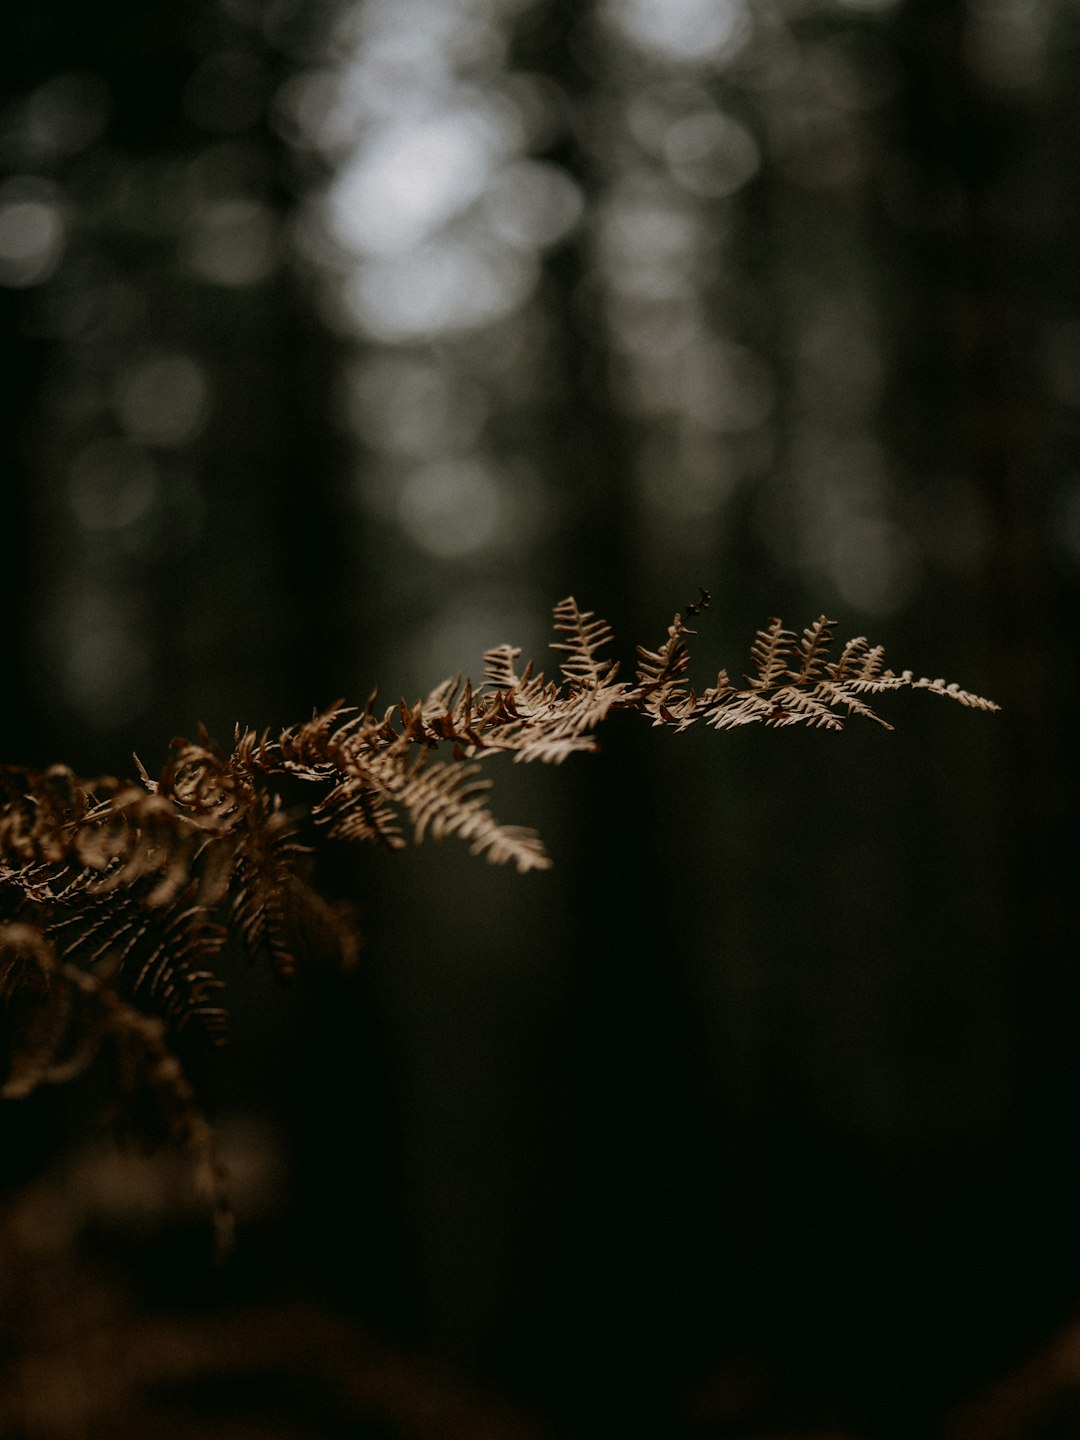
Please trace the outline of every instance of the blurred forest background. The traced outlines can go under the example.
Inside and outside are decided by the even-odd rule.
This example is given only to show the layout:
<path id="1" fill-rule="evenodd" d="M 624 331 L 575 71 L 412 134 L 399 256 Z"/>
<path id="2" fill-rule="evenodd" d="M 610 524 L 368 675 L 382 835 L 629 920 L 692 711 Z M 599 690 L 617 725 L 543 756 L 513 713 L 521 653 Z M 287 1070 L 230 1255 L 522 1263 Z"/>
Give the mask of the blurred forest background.
<path id="1" fill-rule="evenodd" d="M 1080 991 L 1076 958 L 1076 631 L 1080 545 L 1080 14 L 1073 0 L 481 0 L 43 0 L 9 8 L 0 24 L 0 310 L 5 762 L 131 773 L 133 749 L 153 771 L 173 735 L 290 723 L 337 697 L 415 697 L 508 639 L 545 663 L 550 605 L 568 592 L 613 622 L 627 661 L 706 585 L 715 603 L 698 621 L 699 680 L 743 667 L 754 629 L 775 613 L 797 628 L 821 611 L 885 644 L 890 662 L 994 696 L 996 718 L 901 695 L 884 730 L 655 735 L 626 719 L 592 761 L 497 775 L 499 817 L 539 826 L 557 864 L 523 879 L 446 848 L 333 857 L 326 883 L 358 901 L 365 944 L 355 976 L 303 976 L 288 993 L 239 960 L 228 974 L 233 1044 L 193 1063 L 237 1178 L 239 1248 L 214 1276 L 204 1217 L 174 1207 L 136 1159 L 83 1148 L 92 1099 L 39 1095 L 0 1116 L 6 1174 L 4 1436 L 592 1436 L 924 1435 L 1024 1359 L 1080 1311 Z M 1000 1435 L 1080 1435 L 1077 1394 L 1011 1429 Z"/>

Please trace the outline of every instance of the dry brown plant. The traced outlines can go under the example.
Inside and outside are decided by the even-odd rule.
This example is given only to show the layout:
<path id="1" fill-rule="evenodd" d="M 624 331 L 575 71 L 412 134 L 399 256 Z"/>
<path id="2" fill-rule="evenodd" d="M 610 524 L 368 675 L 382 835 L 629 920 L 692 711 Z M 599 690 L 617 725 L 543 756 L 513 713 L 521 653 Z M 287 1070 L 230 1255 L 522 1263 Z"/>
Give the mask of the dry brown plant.
<path id="1" fill-rule="evenodd" d="M 351 910 L 330 902 L 310 883 L 309 821 L 330 840 L 369 841 L 387 850 L 456 835 L 476 854 L 524 873 L 552 863 L 535 831 L 499 822 L 489 807 L 485 761 L 507 752 L 518 762 L 561 763 L 573 754 L 597 750 L 596 729 L 614 712 L 631 712 L 664 729 L 809 726 L 839 731 L 852 716 L 888 726 L 872 707 L 879 697 L 900 689 L 923 690 L 977 710 L 997 710 L 995 703 L 947 683 L 885 668 L 882 649 L 859 636 L 834 653 L 833 622 L 821 615 L 797 636 L 775 619 L 755 635 L 750 673 L 734 683 L 724 669 L 700 692 L 689 683 L 688 627 L 678 613 L 656 651 L 638 646 L 634 679 L 621 680 L 607 623 L 568 597 L 553 610 L 559 673 L 549 680 L 508 644 L 488 651 L 481 685 L 453 676 L 423 699 L 376 710 L 374 695 L 362 709 L 337 704 L 275 734 L 238 729 L 228 753 L 206 736 L 174 740 L 165 767 L 153 778 L 138 762 L 138 778 L 80 778 L 60 764 L 43 771 L 0 766 L 0 1095 L 13 1099 L 76 1076 L 107 1045 L 117 1057 L 122 1100 L 153 1116 L 156 1135 L 188 1145 L 215 1214 L 220 1244 L 229 1236 L 223 1178 L 209 1129 L 170 1042 L 192 1023 L 220 1036 L 225 1025 L 218 960 L 228 939 L 236 939 L 252 958 L 266 957 L 283 977 L 314 956 L 348 969 L 357 957 Z M 279 790 L 286 785 L 308 791 L 307 802 L 286 809 Z"/>

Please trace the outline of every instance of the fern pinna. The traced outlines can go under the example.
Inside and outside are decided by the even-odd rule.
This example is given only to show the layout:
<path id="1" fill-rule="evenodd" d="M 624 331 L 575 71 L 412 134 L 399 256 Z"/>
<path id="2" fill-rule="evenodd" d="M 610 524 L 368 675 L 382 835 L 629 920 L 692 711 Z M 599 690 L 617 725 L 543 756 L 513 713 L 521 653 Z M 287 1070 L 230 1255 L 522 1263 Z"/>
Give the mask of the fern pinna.
<path id="1" fill-rule="evenodd" d="M 979 710 L 997 710 L 995 703 L 946 683 L 884 668 L 882 649 L 856 637 L 833 656 L 833 623 L 822 615 L 797 636 L 775 619 L 756 634 L 746 683 L 733 683 L 725 670 L 700 692 L 689 681 L 688 627 L 678 613 L 656 651 L 638 646 L 634 679 L 620 681 L 608 624 L 567 597 L 554 608 L 558 676 L 548 680 L 507 644 L 486 653 L 483 683 L 453 677 L 413 704 L 354 709 L 340 702 L 277 734 L 238 730 L 228 753 L 202 734 L 197 741 L 175 740 L 157 777 L 80 779 L 62 765 L 43 772 L 0 767 L 0 1018 L 5 1069 L 0 1094 L 14 1098 L 78 1074 L 107 1043 L 117 1056 L 126 1099 L 156 1114 L 158 1132 L 187 1143 L 218 1218 L 219 1240 L 228 1230 L 221 1168 L 190 1086 L 169 1047 L 170 1038 L 194 1024 L 214 1037 L 224 1033 L 219 960 L 229 938 L 286 977 L 307 957 L 318 954 L 345 968 L 355 961 L 356 944 L 348 910 L 331 904 L 309 883 L 310 833 L 398 850 L 409 842 L 457 836 L 476 854 L 525 872 L 550 866 L 549 856 L 533 830 L 501 823 L 490 810 L 483 762 L 505 751 L 521 762 L 560 763 L 574 753 L 597 749 L 596 729 L 614 711 L 631 711 L 664 728 L 810 725 L 839 731 L 852 715 L 886 724 L 872 707 L 876 697 L 897 689 L 922 689 Z M 310 801 L 287 810 L 278 792 L 283 785 L 310 791 Z"/>

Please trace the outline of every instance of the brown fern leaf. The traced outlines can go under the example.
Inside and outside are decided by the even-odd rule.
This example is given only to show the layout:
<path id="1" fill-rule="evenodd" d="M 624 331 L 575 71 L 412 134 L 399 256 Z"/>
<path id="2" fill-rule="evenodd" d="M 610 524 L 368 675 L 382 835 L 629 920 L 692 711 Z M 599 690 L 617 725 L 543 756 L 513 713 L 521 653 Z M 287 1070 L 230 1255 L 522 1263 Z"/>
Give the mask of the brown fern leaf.
<path id="1" fill-rule="evenodd" d="M 379 779 L 370 770 L 369 757 L 380 754 L 383 765 L 404 769 L 408 763 L 408 740 L 394 727 L 392 710 L 379 720 L 367 713 L 339 712 L 346 717 L 334 728 L 322 728 L 293 736 L 286 765 L 292 773 L 331 784 L 328 792 L 311 808 L 314 821 L 327 827 L 331 838 L 373 841 L 388 850 L 398 850 L 404 845 L 396 810 L 389 803 Z"/>
<path id="2" fill-rule="evenodd" d="M 551 648 L 566 654 L 567 658 L 562 662 L 560 668 L 571 689 L 584 688 L 595 690 L 610 683 L 617 672 L 617 662 L 598 659 L 598 653 L 612 641 L 612 633 L 607 622 L 596 618 L 593 611 L 581 611 L 574 597 L 567 597 L 554 608 L 554 621 L 557 632 L 568 637 L 565 641 L 552 642 Z"/>
<path id="3" fill-rule="evenodd" d="M 611 640 L 610 627 L 590 611 L 581 611 L 572 596 L 556 605 L 553 615 L 556 632 L 571 638 L 553 642 L 551 647 L 568 655 L 560 667 L 565 689 L 544 680 L 543 675 L 534 676 L 530 664 L 514 685 L 496 697 L 501 706 L 486 711 L 485 747 L 515 750 L 517 760 L 558 763 L 572 753 L 595 748 L 587 737 L 630 692 L 629 687 L 617 682 L 618 662 L 599 659 L 599 653 Z"/>
<path id="4" fill-rule="evenodd" d="M 543 673 L 534 674 L 532 662 L 528 662 L 515 688 L 484 697 L 478 728 L 484 746 L 502 748 L 513 747 L 515 735 L 525 736 L 532 733 L 534 727 L 552 722 L 564 714 L 569 698 L 562 694 L 557 682 L 547 681 Z"/>
<path id="5" fill-rule="evenodd" d="M 855 686 L 862 682 L 844 681 L 837 681 L 822 679 L 815 686 L 813 694 L 836 712 L 869 720 L 890 731 L 895 728 L 881 717 L 862 698 Z"/>
<path id="6" fill-rule="evenodd" d="M 486 682 L 494 688 L 502 690 L 515 690 L 521 681 L 516 671 L 516 662 L 522 653 L 520 647 L 503 644 L 488 650 L 484 655 L 484 673 Z"/>
<path id="7" fill-rule="evenodd" d="M 792 632 L 783 628 L 781 620 L 773 616 L 767 627 L 757 631 L 751 654 L 756 676 L 747 678 L 753 690 L 766 690 L 778 685 L 787 672 L 787 663 L 795 643 L 795 637 Z"/>
<path id="8" fill-rule="evenodd" d="M 365 708 L 359 711 L 338 702 L 321 712 L 316 712 L 307 724 L 283 730 L 275 741 L 269 743 L 254 770 L 263 777 L 286 773 L 314 782 L 338 778 L 341 754 L 347 749 L 352 753 L 364 747 L 376 749 L 389 747 L 400 743 L 400 735 L 395 725 L 396 707 L 390 707 L 379 717 L 371 709 L 374 699 L 373 695 Z"/>
<path id="9" fill-rule="evenodd" d="M 84 893 L 79 899 L 70 888 L 49 916 L 48 933 L 55 941 L 59 959 L 88 971 L 104 967 L 116 973 L 118 982 L 132 997 L 143 997 L 158 1009 L 179 1031 L 196 1022 L 210 1038 L 221 1039 L 225 1033 L 226 1015 L 217 998 L 223 983 L 216 977 L 214 966 L 226 939 L 226 932 L 198 902 L 151 908 L 142 903 L 138 892 Z"/>
<path id="10" fill-rule="evenodd" d="M 637 647 L 638 662 L 637 677 L 639 692 L 650 693 L 658 690 L 665 691 L 673 684 L 682 680 L 689 666 L 689 656 L 684 640 L 685 635 L 694 633 L 684 626 L 680 612 L 676 614 L 667 632 L 667 638 L 658 651 L 653 652 L 642 646 Z"/>
<path id="11" fill-rule="evenodd" d="M 904 671 L 900 678 L 908 683 L 912 689 L 922 689 L 945 698 L 953 700 L 965 707 L 988 712 L 1000 711 L 1000 706 L 984 697 L 961 689 L 955 682 L 947 683 L 942 679 L 930 680 L 926 678 L 913 679 L 911 671 Z"/>
<path id="12" fill-rule="evenodd" d="M 399 850 L 406 845 L 398 820 L 397 812 L 387 803 L 381 790 L 363 774 L 350 774 L 335 785 L 312 809 L 313 820 L 327 827 L 329 838 L 348 841 L 371 841 L 388 851 Z"/>
<path id="13" fill-rule="evenodd" d="M 662 703 L 648 709 L 654 726 L 663 725 L 680 733 L 701 720 L 716 725 L 718 717 L 730 697 L 737 693 L 731 685 L 726 671 L 720 670 L 715 686 L 708 688 L 699 696 L 688 686 L 682 699 L 673 696 L 670 702 Z M 720 723 L 717 728 L 726 728 L 726 723 Z"/>
<path id="14" fill-rule="evenodd" d="M 228 1016 L 216 997 L 224 987 L 215 970 L 217 959 L 228 938 L 228 932 L 224 926 L 211 920 L 203 906 L 194 902 L 187 906 L 173 906 L 141 937 L 142 943 L 125 957 L 125 972 L 132 973 L 133 994 L 144 993 L 178 1032 L 194 1022 L 207 1036 L 217 1041 L 225 1038 Z"/>
<path id="15" fill-rule="evenodd" d="M 308 884 L 308 851 L 298 825 L 311 822 L 332 839 L 365 840 L 395 851 L 405 845 L 404 820 L 416 841 L 457 836 L 475 853 L 524 871 L 547 868 L 549 859 L 533 831 L 499 823 L 490 810 L 482 763 L 503 752 L 519 761 L 553 763 L 597 748 L 595 730 L 614 710 L 630 711 L 677 732 L 700 722 L 719 731 L 754 724 L 841 730 L 852 716 L 886 724 L 873 710 L 874 697 L 899 689 L 924 689 L 973 709 L 996 710 L 996 704 L 946 681 L 885 669 L 882 648 L 856 636 L 830 661 L 834 625 L 822 614 L 797 636 L 774 619 L 754 637 L 751 674 L 741 689 L 721 670 L 714 685 L 697 695 L 689 680 L 688 628 L 677 614 L 657 651 L 639 647 L 635 685 L 617 682 L 617 663 L 602 654 L 612 639 L 608 625 L 569 597 L 555 608 L 556 648 L 564 655 L 558 679 L 547 680 L 509 644 L 487 651 L 484 685 L 452 676 L 419 701 L 376 711 L 373 693 L 361 710 L 338 702 L 275 734 L 237 729 L 232 753 L 225 753 L 206 735 L 173 741 L 167 763 L 156 780 L 137 762 L 139 779 L 80 779 L 60 765 L 46 772 L 0 767 L 0 1026 L 10 1054 L 5 1093 L 17 1095 L 78 1073 L 106 1039 L 119 1059 L 124 1089 L 138 1095 L 159 1128 L 193 1146 L 210 1199 L 222 1192 L 208 1131 L 165 1039 L 196 1019 L 212 1031 L 219 1022 L 217 963 L 228 934 L 288 976 L 301 963 L 353 964 L 357 945 L 352 919 Z M 286 812 L 274 786 L 310 787 L 308 804 Z"/>
<path id="16" fill-rule="evenodd" d="M 230 923 L 252 960 L 267 954 L 277 973 L 284 978 L 290 977 L 296 968 L 291 921 L 291 892 L 298 879 L 297 864 L 310 853 L 310 848 L 299 843 L 294 824 L 286 814 L 260 797 L 259 802 L 248 809 L 243 836 L 238 846 L 230 912 Z"/>
<path id="17" fill-rule="evenodd" d="M 183 1022 L 196 1017 L 212 1030 L 218 1027 L 221 1012 L 209 993 L 218 986 L 210 966 L 221 944 L 219 932 L 204 913 L 191 878 L 212 847 L 201 826 L 164 793 L 128 782 L 105 777 L 65 787 L 73 814 L 65 817 L 54 803 L 50 812 L 60 834 L 44 853 L 64 859 L 26 865 L 9 875 L 40 927 L 57 942 L 61 961 L 77 960 L 81 965 L 116 964 L 132 992 L 142 987 L 158 996 L 167 1014 Z M 214 847 L 215 889 L 219 896 L 228 878 L 220 873 L 221 845 Z"/>
<path id="18" fill-rule="evenodd" d="M 636 700 L 653 720 L 654 725 L 670 724 L 678 717 L 690 720 L 694 707 L 694 700 L 685 679 L 690 659 L 684 637 L 693 633 L 684 625 L 681 613 L 677 613 L 668 628 L 666 640 L 658 651 L 651 651 L 642 646 L 637 647 L 638 662 Z"/>
<path id="19" fill-rule="evenodd" d="M 83 972 L 65 967 L 65 977 L 95 1000 L 103 1016 L 103 1029 L 115 1052 L 118 1096 L 115 1123 L 118 1128 L 130 1128 L 133 1117 L 137 1117 L 135 1132 L 142 1143 L 166 1143 L 189 1151 L 195 1185 L 212 1216 L 215 1260 L 222 1261 L 233 1248 L 235 1221 L 229 1194 L 229 1175 L 219 1155 L 213 1128 L 207 1120 L 181 1064 L 169 1046 L 166 1027 L 160 1019 L 145 1014 Z"/>
<path id="20" fill-rule="evenodd" d="M 40 773 L 21 767 L 0 765 L 0 865 L 10 864 L 16 867 L 41 861 L 60 862 L 70 849 L 70 826 L 80 821 L 88 805 L 87 787 L 66 766 L 56 765 Z"/>
<path id="21" fill-rule="evenodd" d="M 847 642 L 843 648 L 839 661 L 825 666 L 825 672 L 832 679 L 839 682 L 857 680 L 870 682 L 877 678 L 882 669 L 884 650 L 880 645 L 872 647 L 864 636 L 858 636 Z"/>
<path id="22" fill-rule="evenodd" d="M 424 703 L 424 717 L 430 733 L 436 743 L 449 740 L 468 753 L 483 743 L 478 727 L 485 713 L 484 703 L 474 692 L 471 680 L 467 680 L 462 689 L 460 677 L 455 676 L 431 693 Z"/>
<path id="23" fill-rule="evenodd" d="M 828 702 L 817 690 L 807 691 L 792 685 L 778 688 L 771 695 L 771 711 L 764 721 L 767 726 L 780 727 L 795 724 L 804 724 L 811 728 L 824 728 L 833 730 L 843 729 L 843 720 L 830 706 Z"/>
<path id="24" fill-rule="evenodd" d="M 596 750 L 596 741 L 589 733 L 610 711 L 623 687 L 603 686 L 596 690 L 585 689 L 564 694 L 554 682 L 546 682 L 542 675 L 532 678 L 528 667 L 518 691 L 498 694 L 484 714 L 481 735 L 483 751 L 512 751 L 516 762 L 559 763 L 573 753 Z"/>
<path id="25" fill-rule="evenodd" d="M 202 828 L 227 831 L 239 820 L 250 797 L 250 784 L 244 772 L 205 736 L 199 744 L 179 738 L 172 741 L 171 757 L 153 788 L 154 794 L 173 803 L 180 813 L 190 818 Z"/>
<path id="26" fill-rule="evenodd" d="M 164 1131 L 163 1138 L 187 1147 L 193 1158 L 195 1179 L 213 1213 L 217 1254 L 223 1255 L 232 1245 L 232 1216 L 227 1194 L 225 1171 L 217 1154 L 213 1135 L 179 1062 L 168 1047 L 164 1025 L 120 998 L 108 980 L 58 958 L 46 937 L 33 925 L 18 922 L 0 925 L 0 991 L 8 1068 L 0 1093 L 6 1099 L 24 1098 L 42 1085 L 63 1083 L 88 1067 L 105 1044 L 112 1044 L 118 1063 L 119 1093 L 127 1114 L 152 1098 Z"/>
<path id="27" fill-rule="evenodd" d="M 241 762 L 251 776 L 263 780 L 281 774 L 330 787 L 310 808 L 315 822 L 326 827 L 333 838 L 371 840 L 392 851 L 404 845 L 394 810 L 388 805 L 380 784 L 368 773 L 365 757 L 368 753 L 398 754 L 404 763 L 405 742 L 394 724 L 394 710 L 377 720 L 368 709 L 359 712 L 338 704 L 315 714 L 308 724 L 284 730 L 275 741 L 262 737 L 257 746 L 250 743 L 247 734 L 240 736 Z"/>
<path id="28" fill-rule="evenodd" d="M 710 727 L 719 730 L 739 727 L 748 724 L 767 722 L 774 713 L 772 700 L 754 691 L 730 689 L 719 693 L 710 705 L 702 707 L 704 723 Z"/>
<path id="29" fill-rule="evenodd" d="M 600 748 L 595 737 L 571 724 L 564 728 L 557 725 L 532 725 L 525 734 L 513 744 L 515 762 L 530 763 L 534 761 L 545 764 L 557 765 L 562 763 L 572 755 L 580 753 L 594 753 Z M 595 710 L 586 717 L 589 724 L 597 723 Z"/>
<path id="30" fill-rule="evenodd" d="M 458 694 L 461 689 L 462 679 L 461 674 L 445 679 L 431 691 L 422 703 L 422 714 L 427 719 L 453 712 Z"/>
<path id="31" fill-rule="evenodd" d="M 787 672 L 796 684 L 803 685 L 820 675 L 825 665 L 834 636 L 832 628 L 835 622 L 820 614 L 809 626 L 805 627 L 798 644 L 794 665 Z"/>
<path id="32" fill-rule="evenodd" d="M 79 997 L 60 976 L 52 946 L 38 927 L 21 921 L 0 925 L 0 997 L 6 1070 L 0 1093 L 3 1098 L 23 1098 L 43 1084 L 58 1083 L 76 1076 L 92 1061 L 101 1037 L 78 1004 Z"/>
<path id="33" fill-rule="evenodd" d="M 428 832 L 435 841 L 454 834 L 469 844 L 470 853 L 484 855 L 493 863 L 513 863 L 519 873 L 550 867 L 550 862 L 536 833 L 521 827 L 505 826 L 498 823 L 483 802 L 491 783 L 476 778 L 480 767 L 476 765 L 436 763 L 428 766 L 421 757 L 404 776 L 398 770 L 386 773 L 384 784 L 413 820 L 415 838 L 419 844 Z"/>
<path id="34" fill-rule="evenodd" d="M 862 662 L 869 649 L 869 644 L 865 636 L 857 636 L 847 641 L 843 646 L 839 660 L 833 663 L 827 663 L 825 669 L 830 678 L 838 682 L 845 680 L 850 676 L 858 673 Z"/>
<path id="35" fill-rule="evenodd" d="M 715 687 L 673 719 L 679 729 L 699 718 L 714 728 L 725 729 L 756 722 L 775 728 L 798 724 L 840 731 L 849 717 L 858 716 L 892 729 L 874 710 L 866 697 L 904 688 L 923 688 L 978 709 L 997 710 L 995 703 L 940 681 L 915 682 L 909 670 L 899 675 L 883 667 L 884 651 L 860 636 L 846 643 L 837 662 L 829 662 L 833 623 L 824 614 L 805 628 L 799 641 L 775 619 L 757 634 L 752 653 L 756 676 L 748 677 L 750 689 L 730 687 L 726 672 L 721 672 Z"/>
<path id="36" fill-rule="evenodd" d="M 204 830 L 200 822 L 187 816 L 163 793 L 149 793 L 140 786 L 127 784 L 113 786 L 101 781 L 100 790 L 104 792 L 71 827 L 71 860 L 98 877 L 89 888 L 100 894 L 142 883 L 148 905 L 167 905 L 187 885 L 196 855 L 204 844 Z"/>
<path id="37" fill-rule="evenodd" d="M 518 761 L 542 760 L 555 764 L 571 752 L 595 749 L 593 742 L 583 737 L 583 732 L 608 712 L 615 691 L 608 687 L 569 696 L 561 693 L 558 684 L 546 680 L 543 674 L 534 674 L 530 661 L 512 687 L 480 695 L 469 713 L 467 728 L 458 717 L 443 731 L 457 741 L 461 760 L 486 752 L 510 751 Z"/>

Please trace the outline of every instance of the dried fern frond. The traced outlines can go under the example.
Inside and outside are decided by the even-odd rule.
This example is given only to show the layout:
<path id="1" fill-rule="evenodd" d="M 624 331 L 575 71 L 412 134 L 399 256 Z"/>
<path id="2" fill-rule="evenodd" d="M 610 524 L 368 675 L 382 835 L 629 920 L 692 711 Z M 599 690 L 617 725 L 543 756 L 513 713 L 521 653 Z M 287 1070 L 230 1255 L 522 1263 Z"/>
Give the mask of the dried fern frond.
<path id="1" fill-rule="evenodd" d="M 792 632 L 783 628 L 781 620 L 773 616 L 767 627 L 758 631 L 752 647 L 751 656 L 756 673 L 755 677 L 748 677 L 752 690 L 759 691 L 775 688 L 787 671 L 787 661 L 794 648 L 796 638 Z"/>
<path id="2" fill-rule="evenodd" d="M 79 1074 L 91 1061 L 102 1038 L 100 1029 L 87 1019 L 80 995 L 63 976 L 49 941 L 35 926 L 16 922 L 0 925 L 0 997 L 5 1045 L 5 1072 L 0 1094 L 3 1098 L 22 1098 L 44 1084 L 57 1083 Z"/>
<path id="3" fill-rule="evenodd" d="M 826 663 L 828 654 L 833 641 L 833 627 L 835 622 L 822 615 L 805 628 L 797 644 L 795 658 L 798 668 L 790 668 L 788 673 L 793 682 L 804 685 L 820 674 Z"/>
<path id="4" fill-rule="evenodd" d="M 987 712 L 997 712 L 1001 707 L 985 697 L 963 690 L 954 682 L 947 683 L 942 679 L 929 680 L 925 678 L 913 679 L 911 671 L 904 671 L 900 677 L 902 681 L 906 681 L 912 689 L 923 689 L 935 694 L 955 701 L 963 706 Z"/>
<path id="5" fill-rule="evenodd" d="M 134 1105 L 154 1104 L 155 1123 L 167 1141 L 187 1148 L 192 1157 L 196 1182 L 213 1215 L 216 1251 L 222 1256 L 231 1245 L 232 1221 L 224 1169 L 218 1157 L 212 1129 L 201 1110 L 184 1070 L 168 1045 L 166 1024 L 119 997 L 108 974 L 95 974 L 57 956 L 47 937 L 31 923 L 0 923 L 0 996 L 5 1034 L 7 1067 L 0 1098 L 24 1098 L 42 1085 L 63 1083 L 87 1069 L 102 1048 L 111 1047 L 116 1064 L 118 1098 L 121 1115 Z"/>
<path id="6" fill-rule="evenodd" d="M 522 653 L 520 647 L 503 644 L 487 651 L 484 655 L 484 675 L 489 684 L 497 690 L 515 690 L 521 681 L 515 667 L 517 660 Z"/>
<path id="7" fill-rule="evenodd" d="M 252 959 L 266 953 L 280 976 L 290 977 L 296 967 L 287 912 L 289 894 L 296 879 L 296 867 L 310 850 L 299 842 L 294 824 L 279 807 L 270 807 L 264 796 L 247 811 L 248 824 L 238 846 L 231 897 L 230 922 Z"/>
<path id="8" fill-rule="evenodd" d="M 476 779 L 480 766 L 439 762 L 428 767 L 418 763 L 406 778 L 392 777 L 388 787 L 413 820 L 416 841 L 420 843 L 428 831 L 436 841 L 453 834 L 468 842 L 471 854 L 484 855 L 494 863 L 513 863 L 519 873 L 550 867 L 550 862 L 536 833 L 521 827 L 500 825 L 485 807 L 484 799 L 491 785 L 488 779 Z"/>
<path id="9" fill-rule="evenodd" d="M 746 685 L 734 685 L 725 669 L 700 693 L 690 683 L 689 629 L 677 613 L 656 651 L 638 646 L 635 683 L 619 682 L 610 626 L 570 596 L 554 608 L 559 677 L 548 680 L 510 644 L 487 651 L 483 683 L 449 677 L 422 699 L 376 710 L 374 693 L 361 709 L 339 701 L 276 733 L 236 729 L 232 751 L 221 750 L 206 733 L 175 741 L 157 777 L 137 762 L 138 779 L 81 779 L 61 765 L 41 772 L 0 767 L 0 1006 L 7 1057 L 3 1093 L 12 1098 L 79 1073 L 107 1040 L 118 1054 L 130 1103 L 167 1117 L 163 1131 L 188 1143 L 222 1229 L 221 1179 L 208 1131 L 167 1040 L 194 1022 L 215 1037 L 224 1026 L 220 973 L 230 938 L 253 960 L 265 957 L 285 978 L 305 963 L 353 964 L 357 944 L 351 913 L 321 896 L 308 879 L 315 840 L 367 841 L 393 853 L 412 841 L 458 837 L 476 854 L 527 873 L 552 863 L 534 831 L 498 821 L 489 806 L 490 781 L 481 772 L 494 755 L 550 765 L 598 748 L 596 730 L 612 712 L 630 712 L 677 733 L 699 722 L 718 731 L 756 724 L 841 730 L 852 717 L 891 726 L 873 708 L 876 697 L 901 689 L 923 690 L 973 709 L 996 711 L 995 703 L 944 681 L 885 669 L 882 649 L 857 636 L 834 655 L 833 621 L 820 615 L 797 635 L 774 618 L 754 636 Z M 285 784 L 311 798 L 287 810 L 278 791 Z M 686 614 L 698 615 L 709 601 L 704 590 Z"/>
<path id="10" fill-rule="evenodd" d="M 582 687 L 595 690 L 610 680 L 617 671 L 617 662 L 597 659 L 599 652 L 612 642 L 612 632 L 607 622 L 596 618 L 593 611 L 581 611 L 574 597 L 568 597 L 554 607 L 554 625 L 557 632 L 568 637 L 567 641 L 553 641 L 550 647 L 567 655 L 560 667 L 563 675 L 571 688 Z"/>
<path id="11" fill-rule="evenodd" d="M 666 640 L 657 651 L 650 651 L 641 645 L 637 647 L 638 663 L 635 699 L 645 714 L 652 718 L 654 726 L 678 724 L 689 719 L 695 701 L 686 679 L 690 658 L 685 637 L 694 633 L 684 625 L 681 614 L 676 614 L 668 628 Z M 707 602 L 704 598 L 696 609 L 701 610 Z"/>

